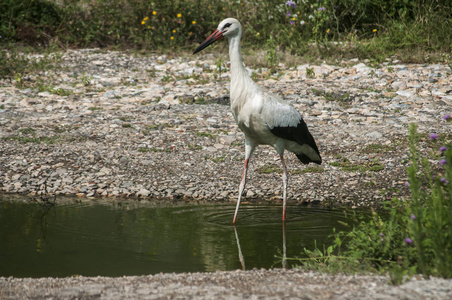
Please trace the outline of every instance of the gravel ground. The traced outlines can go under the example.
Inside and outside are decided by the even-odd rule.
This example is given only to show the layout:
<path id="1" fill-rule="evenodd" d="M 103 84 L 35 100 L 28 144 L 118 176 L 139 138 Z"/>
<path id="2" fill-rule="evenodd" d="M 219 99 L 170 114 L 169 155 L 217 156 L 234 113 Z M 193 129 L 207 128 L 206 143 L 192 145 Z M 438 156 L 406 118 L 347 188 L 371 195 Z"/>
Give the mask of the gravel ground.
<path id="1" fill-rule="evenodd" d="M 48 194 L 94 198 L 138 198 L 144 201 L 185 201 L 191 203 L 210 203 L 235 201 L 243 165 L 244 137 L 235 124 L 228 106 L 229 73 L 226 64 L 219 73 L 214 55 L 169 58 L 162 56 L 138 56 L 123 52 L 106 52 L 93 49 L 64 51 L 57 68 L 21 78 L 24 88 L 18 88 L 10 80 L 0 79 L 0 192 L 34 196 Z M 452 70 L 445 64 L 418 65 L 402 64 L 392 58 L 376 68 L 371 68 L 369 62 L 355 60 L 343 61 L 339 66 L 323 64 L 317 65 L 280 66 L 280 73 L 271 76 L 265 68 L 248 69 L 253 77 L 262 85 L 283 97 L 301 112 L 319 146 L 324 162 L 320 168 L 302 166 L 292 154 L 287 154 L 287 163 L 290 173 L 288 195 L 290 204 L 313 203 L 324 205 L 377 206 L 384 200 L 408 195 L 406 170 L 407 162 L 407 126 L 415 121 L 423 135 L 422 150 L 437 150 L 439 146 L 428 141 L 428 133 L 438 133 L 441 139 L 451 140 L 452 133 L 441 117 L 452 112 Z M 269 271 L 225 272 L 201 274 L 170 274 L 141 277 L 109 278 L 84 278 L 0 279 L 0 298 L 23 297 L 88 298 L 102 296 L 106 298 L 131 298 L 162 297 L 181 298 L 304 297 L 310 299 L 340 298 L 451 299 L 451 281 L 438 280 L 414 281 L 399 287 L 387 286 L 388 278 L 333 276 L 296 271 L 273 270 Z M 282 184 L 279 158 L 272 148 L 260 146 L 252 157 L 246 194 L 246 201 L 281 201 Z M 433 167 L 439 167 L 438 161 L 432 161 Z"/>
<path id="2" fill-rule="evenodd" d="M 226 69 L 219 75 L 211 56 L 169 58 L 152 56 L 136 56 L 121 52 L 103 52 L 95 50 L 65 51 L 57 69 L 22 78 L 22 82 L 42 82 L 38 87 L 18 89 L 8 80 L 0 80 L 0 192 L 35 195 L 49 193 L 87 197 L 133 197 L 149 199 L 180 199 L 202 202 L 235 201 L 244 160 L 244 137 L 235 124 L 227 104 L 229 74 Z M 287 155 L 287 164 L 291 175 L 289 179 L 289 201 L 293 203 L 309 202 L 363 206 L 375 205 L 395 196 L 406 195 L 407 125 L 415 121 L 423 133 L 435 133 L 451 138 L 450 128 L 442 118 L 452 107 L 452 72 L 447 65 L 402 65 L 390 61 L 375 70 L 353 59 L 339 66 L 326 65 L 316 66 L 305 65 L 282 69 L 277 80 L 264 69 L 249 69 L 261 84 L 282 96 L 300 110 L 319 146 L 324 162 L 320 168 L 304 167 L 292 153 Z M 282 191 L 281 166 L 276 151 L 267 146 L 260 146 L 252 157 L 246 194 L 247 200 L 281 201 Z M 306 77 L 306 68 L 314 71 L 315 77 Z"/>
<path id="3" fill-rule="evenodd" d="M 428 280 L 422 280 L 414 279 L 400 286 L 389 286 L 387 277 L 357 275 L 353 276 L 337 275 L 328 275 L 297 270 L 274 269 L 276 270 L 259 270 L 204 273 L 160 274 L 148 276 L 109 278 L 103 277 L 37 278 L 39 279 L 0 278 L 0 299 L 95 299 L 100 298 L 111 299 L 242 299 L 246 298 L 253 299 L 408 299 L 412 300 L 421 299 L 452 299 L 452 281 L 435 278 Z"/>

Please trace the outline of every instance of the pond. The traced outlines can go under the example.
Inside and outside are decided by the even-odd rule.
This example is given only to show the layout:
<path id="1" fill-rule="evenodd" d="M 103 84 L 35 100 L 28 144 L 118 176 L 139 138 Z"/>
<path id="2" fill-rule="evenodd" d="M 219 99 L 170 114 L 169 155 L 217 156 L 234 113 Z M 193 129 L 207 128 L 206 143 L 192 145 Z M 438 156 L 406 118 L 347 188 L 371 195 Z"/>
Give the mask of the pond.
<path id="1" fill-rule="evenodd" d="M 287 206 L 287 222 L 281 222 L 282 206 L 264 205 L 241 205 L 236 226 L 231 225 L 235 206 L 229 205 L 156 207 L 147 205 L 114 204 L 86 203 L 58 204 L 51 206 L 23 201 L 2 200 L 0 195 L 0 276 L 29 277 L 61 277 L 78 275 L 91 276 L 117 276 L 153 274 L 163 272 L 190 272 L 280 267 L 291 267 L 297 263 L 291 260 L 282 262 L 280 257 L 284 254 L 288 257 L 302 257 L 303 248 L 313 249 L 315 241 L 320 248 L 334 230 L 346 230 L 353 221 L 343 210 L 336 210 L 298 206 Z"/>

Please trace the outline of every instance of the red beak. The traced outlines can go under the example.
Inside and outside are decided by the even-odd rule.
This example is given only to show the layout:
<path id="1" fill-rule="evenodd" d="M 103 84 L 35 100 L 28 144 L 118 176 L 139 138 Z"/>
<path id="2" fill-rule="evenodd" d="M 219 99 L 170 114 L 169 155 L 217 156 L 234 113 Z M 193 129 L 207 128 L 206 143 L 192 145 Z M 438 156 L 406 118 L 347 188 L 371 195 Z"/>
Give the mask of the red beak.
<path id="1" fill-rule="evenodd" d="M 220 39 L 223 38 L 222 32 L 221 32 L 217 29 L 204 41 L 197 47 L 193 53 L 194 55 L 202 50 L 215 42 Z"/>

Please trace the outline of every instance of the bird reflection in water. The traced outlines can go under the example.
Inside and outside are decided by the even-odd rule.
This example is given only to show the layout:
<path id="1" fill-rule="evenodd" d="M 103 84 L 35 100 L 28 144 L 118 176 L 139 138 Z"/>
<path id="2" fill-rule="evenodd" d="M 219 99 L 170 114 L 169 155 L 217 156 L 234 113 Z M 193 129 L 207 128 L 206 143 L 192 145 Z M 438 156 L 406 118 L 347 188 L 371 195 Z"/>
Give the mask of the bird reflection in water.
<path id="1" fill-rule="evenodd" d="M 287 263 L 286 248 L 286 241 L 285 226 L 285 222 L 283 222 L 282 225 L 283 244 L 282 247 L 283 251 L 282 255 L 282 259 L 281 264 L 282 262 L 282 268 L 286 269 L 288 267 Z M 245 260 L 241 249 L 240 242 L 236 226 L 234 226 L 234 231 L 238 249 L 238 252 L 239 260 L 241 264 L 242 270 L 246 270 L 245 264 Z"/>

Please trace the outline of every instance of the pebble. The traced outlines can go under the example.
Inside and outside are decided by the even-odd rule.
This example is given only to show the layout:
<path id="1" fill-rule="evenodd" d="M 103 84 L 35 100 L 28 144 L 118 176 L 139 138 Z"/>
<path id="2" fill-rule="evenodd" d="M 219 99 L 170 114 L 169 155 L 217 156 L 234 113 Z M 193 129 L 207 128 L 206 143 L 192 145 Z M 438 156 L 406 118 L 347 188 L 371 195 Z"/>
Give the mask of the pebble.
<path id="1" fill-rule="evenodd" d="M 419 277 L 414 277 L 408 282 L 398 285 L 391 285 L 389 276 L 377 276 L 361 275 L 327 274 L 299 269 L 280 269 L 274 268 L 270 270 L 262 269 L 190 273 L 172 273 L 141 276 L 105 277 L 99 276 L 95 277 L 75 276 L 63 278 L 26 278 L 0 277 L 0 299 L 32 299 L 36 298 L 63 299 L 89 299 L 93 298 L 120 299 L 128 298 L 133 299 L 247 299 L 299 299 L 301 294 L 305 299 L 362 299 L 366 300 L 375 299 L 452 299 L 452 280 L 439 278 L 423 279 Z"/>
<path id="2" fill-rule="evenodd" d="M 30 80 L 47 82 L 72 94 L 65 97 L 49 91 L 40 92 L 34 87 L 18 88 L 8 79 L 0 79 L 0 192 L 38 195 L 51 193 L 84 197 L 134 197 L 146 200 L 183 198 L 187 201 L 204 202 L 235 201 L 242 173 L 244 154 L 244 137 L 234 122 L 229 106 L 229 68 L 224 66 L 221 77 L 215 77 L 217 53 L 167 59 L 164 55 L 128 55 L 123 52 L 87 49 L 64 51 L 58 68 L 49 73 L 30 74 Z M 285 155 L 290 174 L 288 189 L 289 203 L 350 203 L 357 207 L 366 206 L 410 193 L 406 186 L 407 128 L 410 123 L 417 123 L 421 133 L 433 132 L 450 138 L 450 127 L 441 117 L 452 112 L 452 72 L 447 64 L 417 65 L 390 61 L 375 69 L 367 62 L 354 59 L 339 65 L 321 65 L 301 64 L 291 69 L 280 64 L 279 77 L 268 75 L 268 70 L 248 66 L 249 72 L 256 74 L 258 83 L 282 97 L 300 111 L 317 142 L 324 161 L 319 172 L 309 171 L 291 154 Z M 278 201 L 282 199 L 280 164 L 278 154 L 270 147 L 262 146 L 257 148 L 251 160 L 245 197 L 253 201 Z M 360 170 L 344 170 L 340 165 L 346 159 L 355 167 L 378 161 L 383 167 L 382 171 Z M 316 76 L 306 76 L 309 68 Z M 376 145 L 389 145 L 378 150 Z"/>

